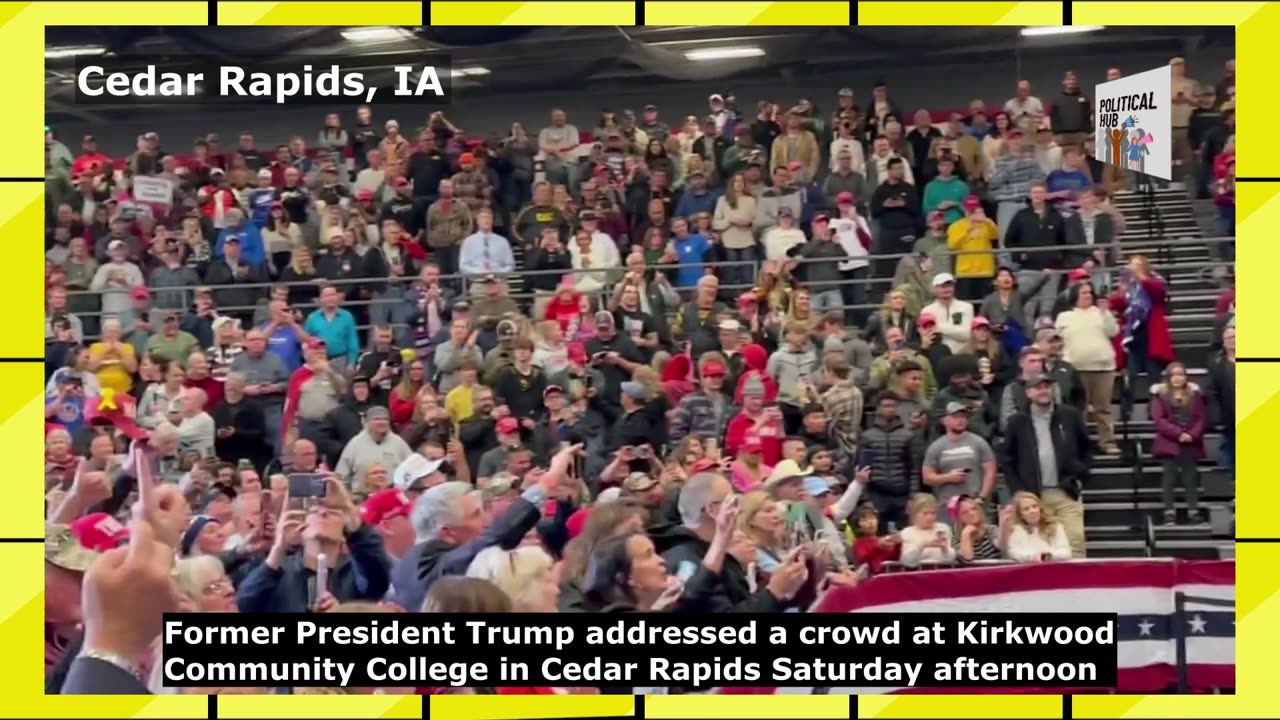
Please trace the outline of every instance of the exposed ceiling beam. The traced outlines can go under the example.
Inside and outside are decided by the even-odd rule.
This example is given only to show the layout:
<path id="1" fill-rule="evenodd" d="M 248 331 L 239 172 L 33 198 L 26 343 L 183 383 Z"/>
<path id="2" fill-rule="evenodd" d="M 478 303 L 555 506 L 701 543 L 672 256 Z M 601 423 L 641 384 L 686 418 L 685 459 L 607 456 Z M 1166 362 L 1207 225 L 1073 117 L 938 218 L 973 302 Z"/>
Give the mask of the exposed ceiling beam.
<path id="1" fill-rule="evenodd" d="M 58 112 L 69 115 L 88 123 L 97 124 L 104 124 L 109 121 L 96 113 L 85 110 L 80 107 L 57 100 L 51 99 L 46 99 L 46 111 L 54 112 Z"/>

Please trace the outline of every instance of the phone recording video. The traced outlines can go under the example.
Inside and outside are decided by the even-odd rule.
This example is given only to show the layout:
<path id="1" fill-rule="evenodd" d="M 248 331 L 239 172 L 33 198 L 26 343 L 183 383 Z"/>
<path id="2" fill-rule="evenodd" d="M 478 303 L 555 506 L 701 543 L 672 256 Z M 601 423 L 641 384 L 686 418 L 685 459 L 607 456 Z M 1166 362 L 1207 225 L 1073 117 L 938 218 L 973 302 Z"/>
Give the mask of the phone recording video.
<path id="1" fill-rule="evenodd" d="M 316 473 L 293 473 L 288 476 L 288 494 L 291 499 L 314 499 L 326 497 L 327 487 L 324 476 Z"/>

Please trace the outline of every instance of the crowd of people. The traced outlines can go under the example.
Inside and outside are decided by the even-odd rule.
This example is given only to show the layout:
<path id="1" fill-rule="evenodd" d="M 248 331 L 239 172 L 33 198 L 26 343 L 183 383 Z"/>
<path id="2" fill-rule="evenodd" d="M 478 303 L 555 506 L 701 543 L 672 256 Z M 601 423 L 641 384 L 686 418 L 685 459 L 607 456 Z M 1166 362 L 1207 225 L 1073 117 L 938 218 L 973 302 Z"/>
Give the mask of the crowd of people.
<path id="1" fill-rule="evenodd" d="M 927 109 L 905 116 L 882 82 L 861 106 L 853 89 L 840 89 L 829 115 L 806 99 L 787 109 L 766 100 L 744 114 L 731 95 L 711 94 L 706 112 L 669 126 L 655 106 L 604 113 L 584 133 L 559 109 L 535 136 L 515 124 L 504 138 L 463 131 L 438 111 L 410 135 L 361 106 L 351 127 L 329 114 L 313 148 L 301 137 L 268 152 L 246 131 L 233 149 L 203 136 L 186 157 L 168 153 L 150 131 L 126 157 L 107 157 L 87 135 L 77 156 L 47 131 L 46 346 L 46 675 L 50 693 L 178 692 L 157 681 L 159 612 L 391 611 L 692 612 L 804 610 L 820 592 L 899 567 L 1059 561 L 1087 557 L 1083 502 L 1094 457 L 1119 454 L 1112 409 L 1118 374 L 1149 381 L 1168 523 L 1200 521 L 1198 467 L 1210 428 L 1222 427 L 1224 463 L 1234 456 L 1234 293 L 1219 302 L 1215 355 L 1203 384 L 1192 383 L 1170 340 L 1168 280 L 1118 242 L 1125 220 L 1109 199 L 1133 180 L 1128 172 L 1093 160 L 1091 107 L 1074 72 L 1041 100 L 1025 80 L 1000 107 L 978 100 L 937 124 Z M 1190 82 L 1174 58 L 1176 174 L 1224 208 L 1224 231 L 1233 231 L 1234 65 L 1217 85 Z M 498 692 L 588 692 L 592 689 L 510 688 Z M 1193 512 L 1183 519 L 1173 511 L 1181 495 Z"/>

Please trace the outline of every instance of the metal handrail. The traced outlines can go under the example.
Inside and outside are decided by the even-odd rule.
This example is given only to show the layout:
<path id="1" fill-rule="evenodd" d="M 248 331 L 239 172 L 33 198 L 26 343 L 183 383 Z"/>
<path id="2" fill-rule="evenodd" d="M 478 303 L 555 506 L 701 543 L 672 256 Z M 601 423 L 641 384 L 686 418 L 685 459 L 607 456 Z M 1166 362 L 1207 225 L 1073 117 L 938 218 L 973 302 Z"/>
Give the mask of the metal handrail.
<path id="1" fill-rule="evenodd" d="M 374 284 L 382 286 L 397 285 L 403 290 L 419 281 L 416 276 L 379 278 L 317 279 L 304 282 L 271 282 L 238 284 L 230 286 L 212 286 L 205 284 L 189 286 L 172 286 L 156 289 L 161 292 L 192 293 L 198 289 L 207 288 L 216 292 L 219 288 L 264 290 L 276 287 L 294 288 L 327 285 L 342 287 L 355 287 Z M 524 278 L 588 274 L 601 274 L 605 276 L 601 293 L 606 297 L 612 293 L 617 284 L 607 284 L 608 276 L 625 273 L 625 267 L 558 270 L 521 270 L 502 276 L 510 283 L 516 280 L 522 287 Z M 396 305 L 404 302 L 403 298 L 344 298 L 343 307 L 358 307 L 378 305 Z M 845 278 L 825 284 L 840 287 L 855 285 L 878 285 L 892 282 L 892 278 L 868 277 L 864 278 Z M 441 276 L 441 282 L 461 288 L 461 295 L 469 295 L 469 283 L 474 281 L 475 275 L 453 274 Z M 1232 236 L 1205 239 L 1187 238 L 1163 241 L 1168 245 L 1181 246 L 1234 242 Z M 1158 268 L 1167 272 L 1188 269 L 1200 270 L 1207 267 L 1230 265 L 1224 261 L 1178 263 Z M 1019 252 L 1035 253 L 1098 249 L 1088 245 L 1019 248 Z M 674 263 L 648 266 L 647 269 L 663 273 L 688 268 L 706 269 L 707 263 Z M 753 276 L 758 278 L 764 260 L 716 262 L 715 267 L 751 267 Z M 259 309 L 255 306 L 219 306 L 219 312 L 244 315 Z M 850 305 L 840 303 L 838 310 L 878 310 L 882 305 L 874 302 Z M 101 297 L 105 292 L 88 290 L 66 290 L 69 301 L 78 297 Z M 871 254 L 866 257 L 869 263 L 885 259 L 901 260 L 910 253 Z M 789 258 L 788 262 L 801 266 L 811 263 L 829 263 L 829 258 Z M 530 300 L 536 296 L 535 292 L 516 291 L 507 293 L 513 300 Z M 720 286 L 721 290 L 747 291 L 754 285 L 728 284 Z M 100 310 L 76 311 L 76 316 L 91 318 L 106 315 Z M 970 251 L 939 250 L 950 257 L 976 254 Z M 1104 265 L 1097 269 L 1113 273 L 1122 270 L 1123 265 Z M 316 306 L 307 303 L 298 309 L 311 310 Z M 1121 250 L 1138 243 L 1119 243 Z M 983 298 L 961 298 L 977 302 Z M 151 308 L 158 309 L 181 310 L 186 308 Z M 985 252 L 998 253 L 1000 249 L 996 248 Z M 97 335 L 87 335 L 85 339 L 93 339 Z"/>
<path id="2" fill-rule="evenodd" d="M 211 286 L 206 284 L 164 287 L 165 291 L 193 291 L 198 288 L 233 287 L 237 289 L 267 289 L 275 287 L 310 287 L 318 284 L 340 286 L 375 284 L 383 285 L 410 284 L 417 282 L 418 277 L 403 276 L 382 278 L 322 279 L 305 282 L 272 282 L 236 284 L 232 286 Z M 506 280 L 552 275 L 625 273 L 625 267 L 611 268 L 590 268 L 562 270 L 521 270 L 501 275 Z M 1089 245 L 1067 245 L 1063 246 L 1019 248 L 1018 252 L 1031 254 L 1080 250 L 1107 249 Z M 1167 240 L 1164 245 L 1197 245 L 1234 242 L 1235 237 Z M 706 268 L 706 263 L 674 263 L 648 266 L 652 270 L 676 270 L 684 268 Z M 1217 265 L 1229 265 L 1224 261 L 1169 264 L 1169 269 L 1200 269 Z M 755 266 L 758 270 L 763 260 L 723 261 L 715 263 L 715 267 Z M 971 251 L 939 250 L 943 254 L 952 257 L 989 253 L 994 255 L 1000 252 L 999 247 L 988 251 Z M 895 259 L 900 260 L 911 253 L 871 254 L 865 257 L 868 261 Z M 888 281 L 890 278 L 860 278 L 832 284 L 868 284 Z M 440 276 L 442 281 L 472 281 L 477 275 L 452 274 Z M 787 259 L 799 265 L 814 263 L 830 263 L 828 258 L 800 258 Z M 68 296 L 102 295 L 103 291 L 81 290 L 68 290 Z M 1123 265 L 1099 266 L 1099 270 L 1113 271 L 1122 269 Z M 1159 269 L 1167 269 L 1163 264 Z"/>

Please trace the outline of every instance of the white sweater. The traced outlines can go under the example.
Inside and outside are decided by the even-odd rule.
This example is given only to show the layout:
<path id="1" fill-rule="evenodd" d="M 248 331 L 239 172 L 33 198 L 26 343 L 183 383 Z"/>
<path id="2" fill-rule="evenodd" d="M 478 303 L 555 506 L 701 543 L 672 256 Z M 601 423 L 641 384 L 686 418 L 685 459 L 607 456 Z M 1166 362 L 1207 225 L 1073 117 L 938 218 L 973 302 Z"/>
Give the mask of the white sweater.
<path id="1" fill-rule="evenodd" d="M 901 561 L 905 566 L 916 566 L 923 562 L 936 563 L 954 562 L 956 554 L 953 547 L 951 530 L 946 524 L 936 523 L 931 529 L 922 530 L 912 525 L 901 530 L 900 534 L 902 541 Z M 926 544 L 936 539 L 941 532 L 944 543 L 942 547 L 925 547 Z"/>
<path id="2" fill-rule="evenodd" d="M 974 316 L 974 309 L 971 303 L 954 298 L 947 306 L 936 300 L 922 309 L 921 314 L 932 314 L 936 320 L 937 330 L 942 336 L 944 342 L 954 354 L 961 354 L 968 345 L 972 330 L 972 323 Z M 959 317 L 953 317 L 958 313 Z"/>
<path id="3" fill-rule="evenodd" d="M 1010 559 L 1020 562 L 1033 562 L 1047 553 L 1053 560 L 1070 560 L 1072 555 L 1065 531 L 1061 523 L 1055 523 L 1054 533 L 1051 541 L 1045 540 L 1041 533 L 1029 531 L 1023 524 L 1015 524 L 1009 536 L 1005 550 L 1006 554 Z"/>
<path id="4" fill-rule="evenodd" d="M 1091 372 L 1115 371 L 1116 367 L 1115 351 L 1111 341 L 1119 331 L 1114 315 L 1097 307 L 1083 309 L 1077 308 L 1060 313 L 1056 320 L 1056 328 L 1062 336 L 1064 344 L 1064 359 L 1080 371 Z"/>
<path id="5" fill-rule="evenodd" d="M 782 261 L 787 258 L 787 251 L 795 246 L 804 244 L 807 240 L 804 232 L 797 227 L 785 229 L 779 226 L 773 226 L 764 233 L 762 241 L 765 249 L 766 259 Z"/>

